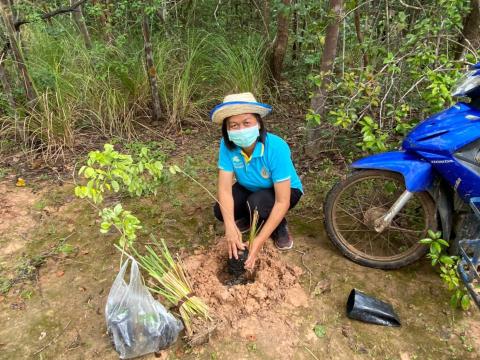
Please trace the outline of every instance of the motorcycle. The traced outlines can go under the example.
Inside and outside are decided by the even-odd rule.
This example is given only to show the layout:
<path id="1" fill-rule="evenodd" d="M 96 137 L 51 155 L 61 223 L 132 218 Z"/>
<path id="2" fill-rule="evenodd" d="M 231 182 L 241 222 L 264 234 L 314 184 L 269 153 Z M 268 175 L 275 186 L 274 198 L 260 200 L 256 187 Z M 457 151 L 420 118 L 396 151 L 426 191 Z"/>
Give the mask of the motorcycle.
<path id="1" fill-rule="evenodd" d="M 480 236 L 480 62 L 459 80 L 451 95 L 459 100 L 455 105 L 426 119 L 411 130 L 403 140 L 400 150 L 382 153 L 359 159 L 351 164 L 352 173 L 338 183 L 329 191 L 324 204 L 325 224 L 326 230 L 333 244 L 348 258 L 362 265 L 382 269 L 395 269 L 411 264 L 425 255 L 427 247 L 419 243 L 420 239 L 427 237 L 427 230 L 442 231 L 443 239 L 449 242 L 451 251 L 463 257 L 458 270 L 476 303 L 480 306 L 480 297 L 475 288 L 474 282 L 480 280 L 478 276 L 480 250 Z"/>

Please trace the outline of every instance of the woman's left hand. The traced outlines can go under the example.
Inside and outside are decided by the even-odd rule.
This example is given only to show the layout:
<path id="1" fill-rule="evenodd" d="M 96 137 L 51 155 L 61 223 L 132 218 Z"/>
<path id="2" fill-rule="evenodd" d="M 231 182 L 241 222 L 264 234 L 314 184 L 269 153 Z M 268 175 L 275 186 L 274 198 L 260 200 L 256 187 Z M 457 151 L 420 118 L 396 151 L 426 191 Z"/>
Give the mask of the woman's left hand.
<path id="1" fill-rule="evenodd" d="M 247 270 L 252 271 L 254 268 L 258 254 L 260 250 L 260 246 L 259 241 L 258 242 L 256 238 L 253 242 L 252 248 L 249 248 L 249 255 L 246 261 L 245 262 L 244 268 Z"/>

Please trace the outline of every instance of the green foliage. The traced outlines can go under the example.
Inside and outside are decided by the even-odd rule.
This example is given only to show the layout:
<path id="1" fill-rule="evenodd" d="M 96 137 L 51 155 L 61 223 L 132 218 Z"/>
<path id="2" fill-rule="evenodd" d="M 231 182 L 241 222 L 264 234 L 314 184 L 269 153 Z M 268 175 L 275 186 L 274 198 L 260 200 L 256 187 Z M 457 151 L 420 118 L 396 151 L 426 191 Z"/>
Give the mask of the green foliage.
<path id="1" fill-rule="evenodd" d="M 130 211 L 124 210 L 121 204 L 116 204 L 113 208 L 109 207 L 103 209 L 100 213 L 102 220 L 100 228 L 100 233 L 108 233 L 111 227 L 113 226 L 120 231 L 121 236 L 119 240 L 120 247 L 131 247 L 136 238 L 136 231 L 142 228 L 140 224 L 140 220 L 133 215 L 132 215 Z"/>
<path id="2" fill-rule="evenodd" d="M 363 141 L 357 145 L 361 146 L 363 150 L 368 150 L 373 152 L 386 151 L 386 142 L 388 135 L 380 130 L 378 123 L 374 122 L 370 116 L 365 116 L 359 123 L 362 125 L 361 132 L 363 136 Z"/>
<path id="3" fill-rule="evenodd" d="M 19 17 L 34 22 L 22 26 L 22 42 L 25 46 L 26 62 L 39 97 L 33 112 L 21 106 L 14 112 L 10 107 L 4 94 L 0 94 L 0 107 L 4 108 L 0 120 L 0 137 L 30 145 L 35 144 L 56 154 L 59 147 L 74 147 L 77 133 L 90 130 L 107 137 L 135 138 L 137 120 L 150 116 L 151 96 L 145 67 L 143 38 L 140 24 L 145 14 L 150 19 L 155 68 L 163 116 L 168 125 L 179 128 L 186 121 L 207 119 L 209 109 L 227 93 L 238 91 L 253 91 L 259 100 L 265 100 L 278 89 L 268 82 L 269 75 L 268 64 L 279 14 L 288 14 L 292 19 L 285 63 L 285 93 L 303 102 L 316 91 L 325 75 L 332 76 L 333 80 L 327 88 L 328 98 L 326 111 L 320 116 L 309 109 L 305 119 L 311 124 L 329 123 L 347 132 L 362 151 L 374 152 L 396 146 L 401 137 L 420 120 L 453 103 L 449 91 L 465 64 L 454 60 L 459 34 L 470 5 L 468 0 L 421 1 L 421 10 L 395 2 L 346 1 L 334 68 L 331 74 L 320 74 L 320 61 L 325 43 L 325 28 L 333 19 L 327 3 L 299 0 L 286 7 L 281 0 L 270 1 L 270 21 L 262 18 L 262 9 L 248 2 L 230 3 L 207 0 L 182 2 L 127 0 L 87 2 L 83 8 L 87 24 L 92 36 L 93 48 L 86 48 L 78 31 L 69 16 L 59 15 L 46 22 L 40 19 L 40 14 L 67 5 L 66 1 L 50 1 L 15 1 L 14 6 Z M 15 63 L 8 57 L 5 62 L 7 73 L 14 80 L 12 86 L 17 104 L 25 104 L 20 78 L 15 75 Z M 478 52 L 467 48 L 465 59 L 473 63 L 478 57 Z M 354 18 L 356 10 L 360 17 L 360 29 L 363 39 L 360 44 Z M 368 60 L 368 65 L 363 64 L 364 54 Z"/>
<path id="4" fill-rule="evenodd" d="M 318 338 L 322 338 L 326 336 L 326 330 L 325 326 L 320 324 L 316 324 L 313 330 L 315 334 Z"/>
<path id="5" fill-rule="evenodd" d="M 257 36 L 248 36 L 240 44 L 232 44 L 230 39 L 222 36 L 211 37 L 209 46 L 212 51 L 211 74 L 215 77 L 217 88 L 217 93 L 220 97 L 227 93 L 238 92 L 251 92 L 260 97 L 265 92 L 268 75 L 268 71 L 266 66 L 267 54 L 267 47 L 265 41 Z"/>
<path id="6" fill-rule="evenodd" d="M 113 145 L 105 143 L 103 151 L 91 151 L 88 156 L 87 164 L 81 167 L 78 173 L 87 181 L 86 185 L 77 185 L 74 190 L 77 197 L 90 199 L 95 207 L 103 202 L 105 193 L 110 192 L 118 193 L 123 192 L 138 197 L 148 194 L 156 194 L 157 188 L 164 182 L 163 166 L 162 162 L 151 156 L 151 152 L 148 147 L 131 146 L 138 151 L 133 155 L 123 154 L 115 150 Z M 99 232 L 108 233 L 112 226 L 120 232 L 119 243 L 121 247 L 130 247 L 136 238 L 136 231 L 141 229 L 140 220 L 129 211 L 123 209 L 122 205 L 119 203 L 112 207 L 106 207 L 98 211 L 102 220 Z"/>
<path id="7" fill-rule="evenodd" d="M 382 151 L 398 144 L 398 140 L 421 120 L 451 105 L 453 101 L 450 92 L 452 86 L 464 70 L 464 61 L 455 61 L 457 42 L 457 35 L 463 26 L 463 18 L 469 11 L 469 0 L 451 0 L 421 2 L 422 17 L 399 3 L 388 5 L 389 13 L 381 9 L 383 0 L 372 8 L 360 2 L 351 2 L 346 4 L 346 8 L 351 9 L 339 38 L 345 48 L 345 52 L 337 53 L 337 62 L 334 73 L 330 74 L 332 81 L 326 89 L 328 93 L 325 121 L 335 126 L 349 131 L 361 140 L 356 145 L 364 151 L 375 152 Z M 354 23 L 348 20 L 353 14 L 353 9 L 360 5 L 362 20 L 360 31 L 364 34 L 363 44 L 359 44 Z M 322 76 L 315 67 L 308 77 L 310 95 L 314 94 L 322 82 Z M 466 56 L 468 61 L 475 62 L 479 55 L 468 48 Z M 307 120 L 318 119 L 310 108 L 307 115 Z M 322 29 L 308 34 L 311 37 L 323 35 Z M 367 67 L 363 66 L 364 52 L 370 61 Z"/>
<path id="8" fill-rule="evenodd" d="M 113 144 L 104 144 L 104 151 L 96 151 L 90 152 L 88 156 L 87 165 L 81 167 L 78 173 L 88 180 L 85 186 L 80 185 L 75 188 L 75 195 L 81 198 L 87 197 L 97 204 L 103 202 L 103 195 L 107 190 L 115 192 L 124 191 L 128 192 L 131 196 L 142 196 L 143 194 L 154 193 L 163 180 L 163 163 L 150 157 L 148 148 L 142 147 L 137 155 L 139 160 L 134 161 L 131 155 L 122 154 L 114 150 Z"/>
<path id="9" fill-rule="evenodd" d="M 427 238 L 420 240 L 420 243 L 429 246 L 429 252 L 427 256 L 431 261 L 432 266 L 438 266 L 440 270 L 440 276 L 449 291 L 454 292 L 450 300 L 450 305 L 454 308 L 460 307 L 465 310 L 468 310 L 470 306 L 470 298 L 464 285 L 462 284 L 457 271 L 458 264 L 460 260 L 458 256 L 452 256 L 447 254 L 446 250 L 449 246 L 448 242 L 441 238 L 441 232 L 435 232 L 429 229 Z"/>

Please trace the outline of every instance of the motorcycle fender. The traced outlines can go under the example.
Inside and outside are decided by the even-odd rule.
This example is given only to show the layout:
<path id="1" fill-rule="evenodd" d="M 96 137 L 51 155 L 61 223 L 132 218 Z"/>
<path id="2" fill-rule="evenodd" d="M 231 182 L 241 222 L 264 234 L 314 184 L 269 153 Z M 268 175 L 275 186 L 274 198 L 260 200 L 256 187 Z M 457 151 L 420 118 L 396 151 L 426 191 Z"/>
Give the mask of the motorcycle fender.
<path id="1" fill-rule="evenodd" d="M 351 167 L 355 169 L 377 169 L 395 172 L 402 174 L 405 180 L 405 185 L 408 191 L 413 192 L 427 191 L 431 188 L 435 177 L 431 164 L 411 154 L 401 151 L 392 151 L 378 154 L 363 158 L 352 163 Z"/>

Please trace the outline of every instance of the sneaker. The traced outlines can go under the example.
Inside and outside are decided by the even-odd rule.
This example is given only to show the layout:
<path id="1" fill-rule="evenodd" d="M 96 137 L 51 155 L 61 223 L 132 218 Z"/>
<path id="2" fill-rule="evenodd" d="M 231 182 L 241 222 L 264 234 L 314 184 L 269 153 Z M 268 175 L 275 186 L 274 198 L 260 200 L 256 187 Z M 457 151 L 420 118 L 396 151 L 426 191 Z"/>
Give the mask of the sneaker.
<path id="1" fill-rule="evenodd" d="M 247 232 L 250 228 L 250 222 L 248 218 L 241 218 L 235 221 L 235 222 L 237 226 L 241 233 L 243 233 Z"/>
<path id="2" fill-rule="evenodd" d="M 274 241 L 275 246 L 280 250 L 287 250 L 292 249 L 293 245 L 293 239 L 290 234 L 288 230 L 288 225 L 283 225 L 285 226 L 280 226 L 275 230 L 274 231 L 271 236 Z"/>

